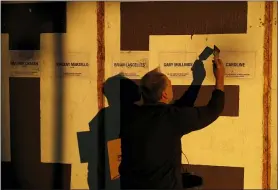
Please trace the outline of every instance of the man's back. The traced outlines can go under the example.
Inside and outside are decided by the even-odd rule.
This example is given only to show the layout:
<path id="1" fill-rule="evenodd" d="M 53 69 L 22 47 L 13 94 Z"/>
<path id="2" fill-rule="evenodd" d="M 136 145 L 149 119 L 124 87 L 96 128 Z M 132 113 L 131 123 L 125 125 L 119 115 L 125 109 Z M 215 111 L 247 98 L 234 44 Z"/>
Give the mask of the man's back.
<path id="1" fill-rule="evenodd" d="M 197 107 L 193 107 L 196 98 L 199 90 L 200 86 L 191 85 L 187 91 L 173 104 L 168 104 L 173 98 L 173 92 L 171 82 L 164 74 L 154 71 L 147 73 L 141 80 L 141 85 L 142 97 L 146 105 L 125 107 L 121 109 L 121 126 L 120 133 L 122 153 L 122 160 L 119 168 L 122 189 L 182 189 L 181 172 L 181 144 L 180 140 L 182 136 L 193 131 L 199 130 L 209 125 L 216 120 L 224 109 L 224 67 L 222 61 L 217 58 L 213 62 L 214 73 L 216 80 L 215 89 L 212 93 L 211 99 L 206 106 Z M 198 64 L 204 68 L 202 62 L 195 62 Z M 193 80 L 192 85 L 197 81 Z M 195 70 L 193 67 L 193 75 Z"/>
<path id="2" fill-rule="evenodd" d="M 181 182 L 176 179 L 180 177 L 181 169 L 180 171 L 181 161 L 181 144 L 180 140 L 181 136 L 177 129 L 178 127 L 174 121 L 174 108 L 170 105 L 162 103 L 158 105 L 135 106 L 131 109 L 127 110 L 127 114 L 122 118 L 121 134 L 122 146 L 122 161 L 119 169 L 123 186 L 125 185 L 129 188 L 128 186 L 135 186 L 140 189 L 149 188 L 177 188 L 181 187 Z"/>
<path id="3" fill-rule="evenodd" d="M 162 189 L 177 189 L 182 188 L 181 175 L 181 137 L 193 131 L 199 130 L 207 126 L 213 122 L 218 118 L 224 107 L 224 92 L 220 90 L 215 89 L 209 102 L 206 106 L 198 107 L 193 107 L 183 106 L 183 101 L 178 101 L 174 104 L 170 104 L 158 103 L 154 105 L 134 106 L 122 108 L 121 119 L 121 127 L 120 134 L 122 149 L 122 160 L 119 169 L 121 177 L 121 189 L 143 189 L 147 188 Z"/>

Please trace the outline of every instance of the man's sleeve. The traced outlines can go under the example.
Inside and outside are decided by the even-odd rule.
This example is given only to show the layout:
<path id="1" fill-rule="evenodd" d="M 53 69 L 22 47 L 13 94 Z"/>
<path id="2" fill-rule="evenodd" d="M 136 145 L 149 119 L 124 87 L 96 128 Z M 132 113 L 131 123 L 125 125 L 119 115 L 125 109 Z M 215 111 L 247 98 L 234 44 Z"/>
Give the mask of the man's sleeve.
<path id="1" fill-rule="evenodd" d="M 183 94 L 181 98 L 175 101 L 174 105 L 178 107 L 185 107 L 183 106 L 193 107 L 198 95 L 199 91 L 201 87 L 201 85 L 195 85 L 191 84 L 187 91 Z"/>
<path id="2" fill-rule="evenodd" d="M 209 102 L 206 106 L 198 107 L 178 107 L 176 108 L 176 112 L 174 117 L 176 118 L 175 121 L 179 123 L 177 123 L 179 133 L 182 135 L 189 133 L 193 131 L 199 130 L 207 126 L 216 120 L 220 115 L 224 108 L 225 96 L 224 92 L 220 90 L 217 89 L 213 91 L 212 96 Z"/>
<path id="3" fill-rule="evenodd" d="M 186 106 L 193 107 L 196 100 L 202 84 L 205 78 L 206 74 L 206 73 L 203 62 L 199 60 L 196 60 L 193 65 L 192 68 L 193 81 L 187 91 L 185 92 L 184 93 L 181 98 L 175 101 L 174 105 L 178 107 L 182 107 Z"/>

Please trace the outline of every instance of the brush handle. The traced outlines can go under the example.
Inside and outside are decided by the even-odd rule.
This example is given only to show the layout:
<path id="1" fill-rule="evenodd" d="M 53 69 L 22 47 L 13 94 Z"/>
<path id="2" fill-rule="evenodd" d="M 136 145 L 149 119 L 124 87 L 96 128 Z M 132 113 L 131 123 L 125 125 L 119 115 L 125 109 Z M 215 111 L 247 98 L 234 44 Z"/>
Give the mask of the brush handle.
<path id="1" fill-rule="evenodd" d="M 214 59 L 218 59 L 219 58 L 220 50 L 217 46 L 214 45 L 213 56 L 214 54 Z"/>

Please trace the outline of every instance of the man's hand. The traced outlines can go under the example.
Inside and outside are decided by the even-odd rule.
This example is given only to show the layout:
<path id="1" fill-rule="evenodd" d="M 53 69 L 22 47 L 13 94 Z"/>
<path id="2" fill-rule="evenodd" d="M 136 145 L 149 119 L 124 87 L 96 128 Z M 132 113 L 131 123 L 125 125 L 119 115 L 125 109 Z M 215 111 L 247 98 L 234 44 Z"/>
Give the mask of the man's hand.
<path id="1" fill-rule="evenodd" d="M 216 89 L 218 89 L 224 91 L 224 82 L 225 70 L 222 60 L 217 57 L 215 57 L 213 61 L 213 70 L 216 81 Z"/>

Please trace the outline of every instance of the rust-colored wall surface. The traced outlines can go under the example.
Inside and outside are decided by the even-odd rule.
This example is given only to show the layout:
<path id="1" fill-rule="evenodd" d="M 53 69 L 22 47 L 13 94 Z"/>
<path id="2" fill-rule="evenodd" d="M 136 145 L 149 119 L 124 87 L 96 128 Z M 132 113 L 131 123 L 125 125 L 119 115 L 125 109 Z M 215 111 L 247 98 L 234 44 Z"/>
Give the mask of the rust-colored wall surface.
<path id="1" fill-rule="evenodd" d="M 247 2 L 178 2 L 173 1 L 169 2 L 121 2 L 121 50 L 149 50 L 149 35 L 183 35 L 206 34 L 232 34 L 247 33 Z"/>

